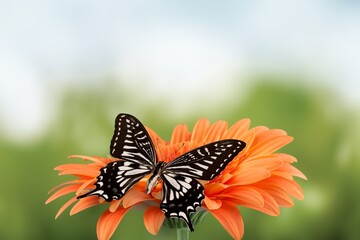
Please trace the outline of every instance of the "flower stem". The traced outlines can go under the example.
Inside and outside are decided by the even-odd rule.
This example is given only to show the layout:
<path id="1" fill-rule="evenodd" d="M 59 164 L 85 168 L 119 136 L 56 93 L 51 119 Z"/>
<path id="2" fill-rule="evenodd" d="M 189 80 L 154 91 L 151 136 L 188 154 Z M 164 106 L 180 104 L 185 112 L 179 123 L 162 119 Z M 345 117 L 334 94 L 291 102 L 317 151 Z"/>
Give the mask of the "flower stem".
<path id="1" fill-rule="evenodd" d="M 188 240 L 189 238 L 189 230 L 186 226 L 186 228 L 177 228 L 177 240 Z"/>

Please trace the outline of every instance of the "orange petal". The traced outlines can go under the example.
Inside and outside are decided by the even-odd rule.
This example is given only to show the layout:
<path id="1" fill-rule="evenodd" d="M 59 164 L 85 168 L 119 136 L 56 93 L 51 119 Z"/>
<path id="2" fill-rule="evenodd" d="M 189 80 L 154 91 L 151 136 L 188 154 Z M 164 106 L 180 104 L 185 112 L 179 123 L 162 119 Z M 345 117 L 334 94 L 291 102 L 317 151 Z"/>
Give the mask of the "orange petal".
<path id="1" fill-rule="evenodd" d="M 300 171 L 296 168 L 290 164 L 286 164 L 280 168 L 275 170 L 276 171 L 272 171 L 272 175 L 274 175 L 282 177 L 286 179 L 291 180 L 293 179 L 293 176 L 299 177 L 303 179 L 307 180 L 306 176 Z"/>
<path id="2" fill-rule="evenodd" d="M 72 185 L 64 187 L 55 192 L 54 194 L 49 197 L 45 203 L 46 204 L 47 204 L 62 196 L 72 192 L 76 192 L 77 190 L 82 184 L 74 184 L 76 185 Z"/>
<path id="3" fill-rule="evenodd" d="M 66 208 L 68 208 L 71 204 L 77 200 L 76 196 L 74 197 L 69 200 L 60 208 L 55 217 L 56 220 L 60 215 L 61 215 L 64 210 L 66 210 Z"/>
<path id="4" fill-rule="evenodd" d="M 116 200 L 111 202 L 109 207 L 109 211 L 111 212 L 115 212 L 120 205 L 120 203 L 121 203 L 123 199 L 121 198 L 120 200 Z"/>
<path id="5" fill-rule="evenodd" d="M 282 189 L 288 194 L 300 200 L 303 200 L 304 198 L 303 192 L 301 188 L 295 181 L 289 180 L 279 177 L 272 177 L 268 179 L 264 182 L 267 182 Z"/>
<path id="6" fill-rule="evenodd" d="M 116 212 L 105 211 L 100 217 L 97 224 L 97 236 L 99 240 L 108 240 L 112 236 L 123 217 L 130 208 L 118 208 Z"/>
<path id="7" fill-rule="evenodd" d="M 150 136 L 152 140 L 155 145 L 155 146 L 159 144 L 165 144 L 166 142 L 154 131 L 150 128 L 148 127 L 146 127 L 146 129 Z"/>
<path id="8" fill-rule="evenodd" d="M 271 195 L 265 191 L 259 188 L 253 188 L 255 189 L 261 194 L 264 200 L 264 205 L 263 207 L 259 207 L 252 205 L 248 205 L 244 204 L 244 206 L 255 209 L 272 216 L 276 216 L 280 215 L 280 211 L 279 207 L 277 203 Z"/>
<path id="9" fill-rule="evenodd" d="M 251 147 L 250 151 L 252 156 L 255 155 L 266 154 L 270 154 L 291 142 L 293 138 L 289 136 L 287 136 L 285 131 L 277 129 L 272 129 L 274 130 L 268 130 L 256 135 L 256 137 Z"/>
<path id="10" fill-rule="evenodd" d="M 70 158 L 79 158 L 85 160 L 89 160 L 94 162 L 100 165 L 105 166 L 110 162 L 111 162 L 111 159 L 107 158 L 98 157 L 94 157 L 79 155 L 71 155 L 67 157 Z"/>
<path id="11" fill-rule="evenodd" d="M 270 171 L 277 169 L 282 166 L 284 165 L 284 163 L 281 158 L 275 157 L 270 155 L 268 156 L 255 156 L 247 159 L 241 163 L 241 168 L 249 168 L 247 169 L 254 168 L 262 168 L 266 169 Z"/>
<path id="12" fill-rule="evenodd" d="M 92 184 L 97 180 L 95 179 L 91 179 L 85 182 L 80 186 L 76 192 L 76 195 L 80 195 L 81 192 L 91 184 Z"/>
<path id="13" fill-rule="evenodd" d="M 268 193 L 272 196 L 279 206 L 288 207 L 294 206 L 290 196 L 279 186 L 269 182 L 263 182 L 255 185 L 257 186 L 256 187 L 260 188 Z"/>
<path id="14" fill-rule="evenodd" d="M 173 131 L 170 143 L 170 145 L 174 145 L 176 144 L 185 142 L 189 140 L 189 133 L 188 128 L 187 126 L 183 124 L 180 124 L 176 126 Z"/>
<path id="15" fill-rule="evenodd" d="M 65 182 L 54 187 L 48 192 L 49 194 L 54 191 L 67 185 L 73 185 L 79 183 L 83 183 L 87 180 L 81 180 L 77 179 L 79 180 L 74 180 Z"/>
<path id="16" fill-rule="evenodd" d="M 286 163 L 292 163 L 297 162 L 297 159 L 293 156 L 288 154 L 280 153 L 273 153 L 275 154 L 271 154 L 274 156 L 280 158 Z"/>
<path id="17" fill-rule="evenodd" d="M 145 226 L 149 233 L 153 234 L 151 235 L 156 235 L 160 229 L 165 218 L 165 216 L 163 212 L 161 211 L 159 207 L 158 207 L 151 206 L 147 208 L 144 213 L 144 222 Z"/>
<path id="18" fill-rule="evenodd" d="M 58 166 L 54 169 L 60 171 L 59 175 L 75 175 L 88 177 L 93 178 L 97 177 L 100 173 L 100 168 L 102 167 L 92 165 L 90 164 L 66 164 Z"/>
<path id="19" fill-rule="evenodd" d="M 211 210 L 209 211 L 221 224 L 225 229 L 234 239 L 239 240 L 242 238 L 244 232 L 244 228 L 242 216 L 238 210 L 235 205 L 229 203 L 223 202 L 222 207 L 216 210 Z"/>
<path id="20" fill-rule="evenodd" d="M 198 120 L 193 129 L 192 135 L 191 137 L 191 141 L 193 142 L 197 142 L 201 143 L 204 142 L 205 139 L 203 138 L 205 137 L 208 130 L 210 126 L 210 122 L 206 119 L 202 119 L 202 118 Z"/>
<path id="21" fill-rule="evenodd" d="M 127 208 L 140 202 L 153 199 L 150 195 L 148 195 L 144 192 L 136 188 L 134 188 L 128 191 L 123 198 L 123 205 L 126 209 Z"/>
<path id="22" fill-rule="evenodd" d="M 214 183 L 210 183 L 205 185 L 205 195 L 206 195 L 210 197 L 214 195 L 216 195 L 223 191 L 223 190 L 227 188 L 227 185 L 220 183 L 216 183 L 216 182 Z"/>
<path id="23" fill-rule="evenodd" d="M 246 118 L 241 120 L 240 120 L 230 127 L 228 131 L 220 138 L 223 139 L 238 139 L 242 140 L 244 135 L 244 133 L 246 133 L 250 125 L 250 119 Z"/>
<path id="24" fill-rule="evenodd" d="M 229 180 L 224 184 L 231 185 L 246 185 L 255 183 L 267 178 L 271 176 L 271 174 L 268 170 L 261 168 L 252 168 L 248 169 L 242 169 L 235 175 Z"/>
<path id="25" fill-rule="evenodd" d="M 214 200 L 210 198 L 205 195 L 204 204 L 205 204 L 207 209 L 210 210 L 215 210 L 220 208 L 222 204 L 222 201 L 220 200 Z"/>
<path id="26" fill-rule="evenodd" d="M 206 135 L 204 139 L 205 142 L 211 142 L 218 141 L 222 135 L 223 135 L 226 130 L 228 126 L 228 123 L 225 121 L 221 121 L 223 120 L 215 122 L 213 125 L 212 124 Z"/>
<path id="27" fill-rule="evenodd" d="M 72 208 L 70 211 L 70 215 L 73 215 L 79 212 L 96 205 L 100 204 L 99 201 L 99 197 L 95 196 L 88 196 L 90 197 L 83 198 L 78 201 Z"/>
<path id="28" fill-rule="evenodd" d="M 157 149 L 157 154 L 159 162 L 160 161 L 168 162 L 174 159 L 178 156 L 180 155 L 180 149 L 182 149 L 183 145 L 181 144 L 177 144 L 175 145 L 158 145 L 156 151 Z"/>
<path id="29" fill-rule="evenodd" d="M 253 187 L 243 186 L 236 186 L 234 187 L 230 187 L 227 189 L 222 193 L 218 195 L 218 198 L 225 198 L 229 201 L 234 200 L 236 200 L 236 202 L 240 202 L 240 205 L 247 204 L 247 206 L 249 205 L 253 205 L 256 207 L 263 207 L 264 205 L 264 199 L 260 193 L 255 189 Z"/>
<path id="30" fill-rule="evenodd" d="M 291 181 L 290 184 L 292 184 L 293 187 L 289 187 L 289 188 L 288 190 L 286 186 L 283 186 L 290 195 L 300 200 L 303 200 L 304 198 L 303 190 L 302 189 L 298 184 L 297 182 L 293 181 Z"/>
<path id="31" fill-rule="evenodd" d="M 247 156 L 247 152 L 251 149 L 252 144 L 256 136 L 255 131 L 251 130 L 252 131 L 246 131 L 246 132 L 241 134 L 238 139 L 239 139 L 245 142 L 246 144 L 246 146 L 245 147 L 233 161 L 236 161 L 236 159 L 241 159 L 245 156 Z"/>
<path id="32" fill-rule="evenodd" d="M 258 126 L 254 127 L 251 129 L 249 129 L 253 131 L 257 134 L 255 135 L 259 135 L 264 132 L 269 130 L 269 128 L 265 126 Z"/>

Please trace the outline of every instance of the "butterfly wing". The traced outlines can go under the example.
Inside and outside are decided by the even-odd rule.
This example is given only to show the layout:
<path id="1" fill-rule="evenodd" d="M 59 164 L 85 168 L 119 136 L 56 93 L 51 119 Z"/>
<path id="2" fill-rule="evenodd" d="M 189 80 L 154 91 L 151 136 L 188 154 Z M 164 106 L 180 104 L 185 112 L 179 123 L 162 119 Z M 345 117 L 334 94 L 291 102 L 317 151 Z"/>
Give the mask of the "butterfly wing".
<path id="1" fill-rule="evenodd" d="M 122 198 L 128 190 L 132 188 L 140 179 L 151 172 L 151 168 L 145 165 L 141 165 L 128 161 L 115 161 L 110 163 L 105 167 L 100 170 L 100 174 L 97 178 L 95 185 L 95 189 L 85 194 L 78 196 L 78 198 L 84 198 L 84 197 L 96 195 L 103 198 L 109 202 L 113 200 L 118 200 Z"/>
<path id="2" fill-rule="evenodd" d="M 194 229 L 190 219 L 190 213 L 195 212 L 198 207 L 201 206 L 201 203 L 204 198 L 204 189 L 202 185 L 196 180 L 190 177 L 185 176 L 181 176 L 173 173 L 165 173 L 161 175 L 163 183 L 163 188 L 162 192 L 163 196 L 163 199 L 160 206 L 161 210 L 164 212 L 166 217 L 177 218 L 183 219 L 191 231 L 194 231 Z"/>
<path id="3" fill-rule="evenodd" d="M 179 175 L 192 177 L 198 179 L 205 180 L 209 180 L 213 179 L 223 171 L 228 164 L 232 161 L 245 146 L 245 142 L 238 140 L 228 139 L 230 140 L 223 140 L 211 143 L 200 147 L 186 153 L 177 158 L 166 165 L 166 170 L 173 172 Z"/>
<path id="4" fill-rule="evenodd" d="M 191 231 L 194 231 L 190 218 L 190 214 L 197 211 L 195 210 L 200 206 L 204 197 L 204 187 L 195 179 L 210 180 L 216 177 L 227 165 L 230 161 L 234 159 L 245 146 L 244 142 L 237 140 L 222 140 L 202 146 L 184 154 L 167 164 L 161 174 L 161 176 L 163 183 L 163 198 L 160 207 L 167 217 L 174 217 L 183 219 L 186 223 Z"/>
<path id="5" fill-rule="evenodd" d="M 131 115 L 122 113 L 118 115 L 115 121 L 115 127 L 114 134 L 111 141 L 110 148 L 110 154 L 114 157 L 143 165 L 148 165 L 152 166 L 156 165 L 157 161 L 157 157 L 155 149 L 152 141 L 147 131 L 143 125 L 138 119 Z"/>
<path id="6" fill-rule="evenodd" d="M 115 121 L 115 127 L 114 134 L 111 141 L 110 148 L 110 152 L 112 156 L 121 160 L 109 163 L 106 167 L 102 168 L 95 184 L 95 189 L 78 197 L 81 198 L 93 195 L 99 196 L 105 199 L 106 201 L 117 200 L 123 197 L 127 191 L 133 187 L 139 180 L 151 172 L 157 162 L 157 158 L 155 149 L 151 139 L 145 128 L 137 118 L 128 114 L 119 114 Z"/>

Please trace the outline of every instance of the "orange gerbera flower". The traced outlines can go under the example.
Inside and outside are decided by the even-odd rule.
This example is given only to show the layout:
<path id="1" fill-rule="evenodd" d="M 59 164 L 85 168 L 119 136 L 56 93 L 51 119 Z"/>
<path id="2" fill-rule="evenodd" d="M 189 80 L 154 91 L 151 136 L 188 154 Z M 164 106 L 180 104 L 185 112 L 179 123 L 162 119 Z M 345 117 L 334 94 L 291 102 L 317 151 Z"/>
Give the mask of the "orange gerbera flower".
<path id="1" fill-rule="evenodd" d="M 292 197 L 303 200 L 303 193 L 301 187 L 293 180 L 294 176 L 306 179 L 305 175 L 292 165 L 297 159 L 289 154 L 275 153 L 280 148 L 291 142 L 293 138 L 287 135 L 285 131 L 277 129 L 269 129 L 263 126 L 254 127 L 249 129 L 250 119 L 242 119 L 229 128 L 226 121 L 218 121 L 211 125 L 207 119 L 199 119 L 191 133 L 186 125 L 181 124 L 176 126 L 169 142 L 163 140 L 151 129 L 147 128 L 155 146 L 159 161 L 167 162 L 193 149 L 218 140 L 227 139 L 238 139 L 246 142 L 246 147 L 215 179 L 208 181 L 201 181 L 205 189 L 205 198 L 201 206 L 213 215 L 234 239 L 241 239 L 244 232 L 243 220 L 237 206 L 252 208 L 270 215 L 275 216 L 280 214 L 279 207 L 293 207 Z M 109 203 L 97 196 L 92 196 L 78 200 L 77 197 L 87 190 L 93 189 L 101 168 L 105 167 L 109 163 L 116 160 L 112 158 L 92 157 L 74 155 L 69 158 L 81 158 L 92 162 L 88 164 L 66 164 L 56 167 L 60 175 L 74 175 L 78 179 L 66 182 L 54 188 L 51 192 L 55 191 L 45 203 L 49 203 L 66 194 L 75 193 L 73 197 L 61 207 L 57 214 L 55 219 L 67 208 L 75 202 L 70 211 L 70 216 L 90 207 L 100 204 L 109 204 L 109 208 L 100 217 L 97 224 L 97 235 L 100 240 L 110 239 L 126 212 L 136 205 L 143 204 L 146 208 L 144 214 L 144 223 L 147 230 L 152 234 L 156 235 L 164 222 L 165 216 L 159 206 L 162 198 L 161 193 L 162 185 L 158 184 L 149 195 L 145 192 L 147 177 L 141 180 L 119 200 L 114 200 Z"/>

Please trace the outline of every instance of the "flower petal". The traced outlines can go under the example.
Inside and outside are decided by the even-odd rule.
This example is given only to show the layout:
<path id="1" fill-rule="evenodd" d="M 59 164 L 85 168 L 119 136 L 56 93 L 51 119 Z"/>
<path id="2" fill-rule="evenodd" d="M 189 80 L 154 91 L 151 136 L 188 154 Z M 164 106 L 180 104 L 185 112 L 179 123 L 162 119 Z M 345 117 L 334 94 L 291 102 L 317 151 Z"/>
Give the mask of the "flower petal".
<path id="1" fill-rule="evenodd" d="M 77 180 L 68 181 L 58 185 L 54 187 L 48 192 L 49 194 L 58 189 L 63 187 L 67 185 L 73 185 L 79 183 L 84 183 L 85 181 L 86 180 L 81 180 L 77 179 Z"/>
<path id="2" fill-rule="evenodd" d="M 243 138 L 244 133 L 246 133 L 250 125 L 250 119 L 246 118 L 241 120 L 240 120 L 230 127 L 228 131 L 220 138 L 223 139 L 238 139 L 242 140 Z"/>
<path id="3" fill-rule="evenodd" d="M 153 199 L 150 195 L 148 195 L 143 191 L 141 191 L 136 188 L 133 188 L 127 192 L 123 198 L 123 207 L 127 208 L 140 202 Z"/>
<path id="4" fill-rule="evenodd" d="M 271 195 L 265 191 L 259 188 L 253 188 L 255 189 L 261 194 L 264 200 L 264 205 L 263 207 L 259 207 L 252 205 L 245 205 L 244 203 L 244 206 L 255 209 L 262 212 L 267 214 L 271 216 L 276 216 L 280 215 L 280 211 L 279 207 L 277 203 Z"/>
<path id="5" fill-rule="evenodd" d="M 274 156 L 280 158 L 285 162 L 283 163 L 293 163 L 297 162 L 297 159 L 295 157 L 288 154 L 282 153 L 273 153 L 275 154 L 271 154 Z"/>
<path id="6" fill-rule="evenodd" d="M 123 207 L 119 208 L 115 212 L 105 211 L 100 217 L 97 224 L 97 236 L 99 240 L 108 240 L 112 236 L 123 217 L 130 208 L 121 208 Z"/>
<path id="7" fill-rule="evenodd" d="M 85 182 L 80 186 L 76 192 L 76 195 L 80 195 L 81 192 L 91 184 L 95 183 L 96 179 L 91 179 Z"/>
<path id="8" fill-rule="evenodd" d="M 223 135 L 226 130 L 228 126 L 228 123 L 225 121 L 218 121 L 211 125 L 211 126 L 206 135 L 204 139 L 206 143 L 207 142 L 211 142 L 218 141 L 222 135 Z"/>
<path id="9" fill-rule="evenodd" d="M 220 200 L 215 200 L 210 198 L 205 195 L 204 203 L 207 209 L 210 210 L 215 210 L 220 208 L 222 204 L 222 201 Z"/>
<path id="10" fill-rule="evenodd" d="M 58 166 L 54 169 L 60 171 L 59 175 L 74 175 L 88 177 L 93 178 L 97 177 L 100 173 L 100 168 L 98 165 L 90 164 L 84 165 L 86 164 L 66 164 Z"/>
<path id="11" fill-rule="evenodd" d="M 306 176 L 303 173 L 293 166 L 289 164 L 284 164 L 283 166 L 279 168 L 274 171 L 272 171 L 272 174 L 278 176 L 282 177 L 289 180 L 293 180 L 293 176 L 299 177 L 303 179 L 307 180 Z"/>
<path id="12" fill-rule="evenodd" d="M 110 162 L 111 162 L 111 159 L 110 158 L 94 157 L 79 155 L 71 155 L 67 157 L 70 158 L 79 158 L 85 160 L 89 160 L 94 162 L 100 165 L 105 166 Z"/>
<path id="13" fill-rule="evenodd" d="M 165 218 L 165 216 L 163 212 L 161 211 L 159 207 L 157 207 L 151 206 L 147 208 L 144 213 L 144 222 L 145 226 L 149 233 L 153 234 L 151 235 L 156 235 L 160 229 L 162 225 Z"/>
<path id="14" fill-rule="evenodd" d="M 223 203 L 220 209 L 212 210 L 209 211 L 221 224 L 225 229 L 234 239 L 239 240 L 242 238 L 244 231 L 243 220 L 241 215 L 239 211 L 236 207 L 236 206 L 230 203 L 224 202 Z"/>
<path id="15" fill-rule="evenodd" d="M 256 184 L 256 187 L 260 188 L 268 193 L 272 196 L 279 206 L 288 207 L 289 207 L 293 206 L 293 202 L 291 199 L 291 198 L 281 187 L 270 182 L 262 182 L 258 184 Z"/>
<path id="16" fill-rule="evenodd" d="M 262 168 L 266 169 L 270 171 L 277 169 L 284 165 L 284 163 L 282 159 L 271 155 L 265 156 L 259 155 L 261 156 L 256 156 L 246 159 L 241 165 L 242 168 L 249 168 L 247 169 L 254 168 Z"/>
<path id="17" fill-rule="evenodd" d="M 168 162 L 176 158 L 176 157 L 180 155 L 180 149 L 184 146 L 181 144 L 178 144 L 174 145 L 158 145 L 156 150 L 158 159 L 160 161 Z"/>
<path id="18" fill-rule="evenodd" d="M 287 135 L 285 131 L 278 129 L 274 129 L 270 130 L 264 131 L 259 134 L 257 134 L 251 147 L 251 156 L 265 154 L 270 154 L 274 152 L 280 148 L 286 145 L 291 142 L 293 138 Z"/>
<path id="19" fill-rule="evenodd" d="M 66 208 L 68 208 L 71 204 L 77 200 L 76 196 L 74 197 L 69 200 L 60 208 L 55 217 L 56 220 L 60 215 L 61 215 L 64 210 L 66 210 Z"/>
<path id="20" fill-rule="evenodd" d="M 70 211 L 70 215 L 73 215 L 79 212 L 96 205 L 100 204 L 99 201 L 99 197 L 97 196 L 88 196 L 90 197 L 80 199 L 72 208 Z"/>
<path id="21" fill-rule="evenodd" d="M 198 120 L 193 129 L 192 135 L 191 137 L 191 141 L 194 142 L 203 143 L 205 139 L 204 138 L 210 126 L 210 122 L 206 119 L 202 119 L 202 118 Z"/>
<path id="22" fill-rule="evenodd" d="M 190 134 L 187 126 L 183 124 L 180 124 L 176 126 L 173 131 L 170 143 L 170 145 L 176 145 L 176 144 L 185 142 L 189 140 Z"/>
<path id="23" fill-rule="evenodd" d="M 159 144 L 166 144 L 166 142 L 154 131 L 150 128 L 149 127 L 145 127 L 154 144 L 158 145 Z"/>
<path id="24" fill-rule="evenodd" d="M 243 186 L 233 186 L 235 187 L 230 187 L 228 188 L 222 193 L 218 195 L 218 198 L 225 198 L 229 201 L 235 202 L 235 201 L 240 205 L 246 204 L 247 206 L 252 205 L 256 206 L 257 207 L 263 207 L 264 205 L 264 199 L 260 193 L 255 189 L 253 187 Z"/>
<path id="25" fill-rule="evenodd" d="M 210 197 L 214 195 L 218 194 L 223 191 L 223 190 L 227 188 L 227 185 L 221 183 L 211 182 L 213 183 L 206 184 L 205 187 L 205 195 L 209 196 Z"/>
<path id="26" fill-rule="evenodd" d="M 225 183 L 228 185 L 246 185 L 255 183 L 267 178 L 271 176 L 271 172 L 267 170 L 262 168 L 250 168 L 248 169 L 242 169 L 238 171 L 236 175 L 232 175 L 234 176 Z"/>
<path id="27" fill-rule="evenodd" d="M 119 199 L 121 200 L 116 200 L 111 202 L 109 207 L 109 211 L 111 212 L 115 212 L 118 208 L 122 202 L 123 198 Z"/>
<path id="28" fill-rule="evenodd" d="M 50 196 L 45 203 L 46 204 L 47 204 L 62 196 L 72 192 L 76 192 L 77 190 L 82 184 L 76 184 L 68 186 L 67 186 L 60 189 Z"/>
<path id="29" fill-rule="evenodd" d="M 276 177 L 274 176 L 264 181 L 264 182 L 268 182 L 269 184 L 273 184 L 273 186 L 276 186 L 282 189 L 288 194 L 300 200 L 303 200 L 304 198 L 303 192 L 301 188 L 295 181 L 286 179 L 280 177 Z"/>

